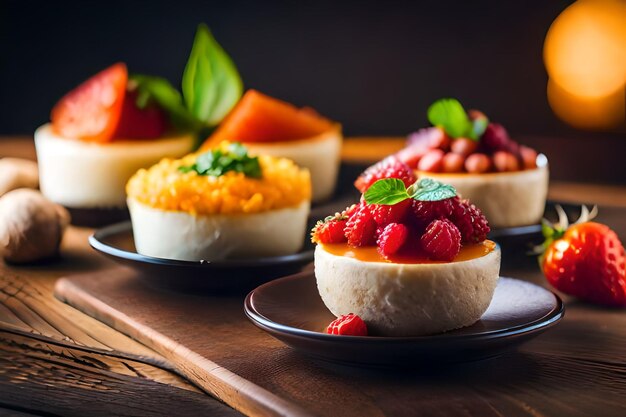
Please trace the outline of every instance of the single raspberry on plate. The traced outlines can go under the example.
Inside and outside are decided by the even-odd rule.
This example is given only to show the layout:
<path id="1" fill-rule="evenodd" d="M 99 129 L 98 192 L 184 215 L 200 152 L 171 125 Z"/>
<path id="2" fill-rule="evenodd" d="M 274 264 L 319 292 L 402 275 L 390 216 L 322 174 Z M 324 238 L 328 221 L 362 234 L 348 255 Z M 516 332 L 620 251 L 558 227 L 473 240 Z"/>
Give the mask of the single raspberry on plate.
<path id="1" fill-rule="evenodd" d="M 377 205 L 375 204 L 369 205 L 370 210 L 378 226 L 385 226 L 391 223 L 401 223 L 405 217 L 411 206 L 411 200 L 409 199 L 392 205 Z"/>
<path id="2" fill-rule="evenodd" d="M 357 179 L 354 184 L 357 189 L 363 194 L 372 184 L 381 179 L 390 178 L 396 178 L 402 180 L 407 188 L 417 180 L 412 169 L 394 155 L 392 155 L 373 165 L 366 169 Z"/>
<path id="3" fill-rule="evenodd" d="M 347 239 L 348 245 L 355 247 L 374 245 L 376 240 L 376 235 L 377 225 L 369 206 L 365 204 L 361 204 L 347 221 L 344 232 Z"/>
<path id="4" fill-rule="evenodd" d="M 346 237 L 344 231 L 347 221 L 347 217 L 331 217 L 318 221 L 311 233 L 311 239 L 313 243 L 319 243 L 326 244 L 346 242 Z"/>
<path id="5" fill-rule="evenodd" d="M 379 252 L 384 256 L 389 256 L 395 254 L 403 245 L 407 239 L 408 235 L 408 229 L 404 224 L 394 223 L 389 223 L 383 230 L 378 237 L 377 242 Z"/>
<path id="6" fill-rule="evenodd" d="M 368 332 L 367 327 L 363 320 L 357 315 L 352 313 L 340 316 L 329 324 L 325 332 L 329 334 L 339 335 L 362 336 L 367 336 Z"/>
<path id="7" fill-rule="evenodd" d="M 413 212 L 420 223 L 426 225 L 437 219 L 450 219 L 455 210 L 455 207 L 460 204 L 460 199 L 456 197 L 446 199 L 437 201 L 424 201 L 412 200 Z"/>
<path id="8" fill-rule="evenodd" d="M 457 227 L 461 233 L 463 243 L 478 243 L 485 240 L 490 230 L 487 219 L 477 207 L 472 204 L 467 200 L 464 200 L 455 206 L 454 212 L 450 218 Z"/>
<path id="9" fill-rule="evenodd" d="M 421 244 L 422 248 L 431 259 L 445 261 L 452 261 L 460 251 L 461 245 L 461 234 L 458 228 L 449 220 L 445 219 L 441 220 L 434 220 L 429 224 L 421 238 Z"/>

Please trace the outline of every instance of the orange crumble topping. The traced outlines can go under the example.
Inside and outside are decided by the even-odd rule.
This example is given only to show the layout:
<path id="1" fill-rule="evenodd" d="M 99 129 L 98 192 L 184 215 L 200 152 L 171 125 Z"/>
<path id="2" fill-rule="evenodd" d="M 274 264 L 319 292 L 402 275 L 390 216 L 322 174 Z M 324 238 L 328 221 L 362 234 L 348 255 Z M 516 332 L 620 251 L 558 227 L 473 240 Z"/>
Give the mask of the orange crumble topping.
<path id="1" fill-rule="evenodd" d="M 166 158 L 150 168 L 139 170 L 128 182 L 126 188 L 127 196 L 153 208 L 171 211 L 183 211 L 195 215 L 256 213 L 297 206 L 311 198 L 311 186 L 309 170 L 298 167 L 292 160 L 261 155 L 259 159 L 262 175 L 259 179 L 247 177 L 242 173 L 231 171 L 217 177 L 201 175 L 194 171 L 183 173 L 177 168 L 193 165 L 200 153 L 193 153 L 177 160 Z"/>

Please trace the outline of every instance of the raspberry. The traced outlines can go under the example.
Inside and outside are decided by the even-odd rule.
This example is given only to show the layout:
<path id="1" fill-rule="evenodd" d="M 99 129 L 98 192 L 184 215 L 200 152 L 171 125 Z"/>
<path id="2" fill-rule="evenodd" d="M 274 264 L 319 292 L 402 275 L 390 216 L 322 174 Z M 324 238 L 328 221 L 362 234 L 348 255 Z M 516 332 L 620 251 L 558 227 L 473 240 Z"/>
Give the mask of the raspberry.
<path id="1" fill-rule="evenodd" d="M 318 221 L 311 233 L 311 239 L 313 243 L 319 243 L 326 244 L 347 242 L 344 231 L 348 219 L 344 217 L 327 218 L 323 221 Z"/>
<path id="2" fill-rule="evenodd" d="M 443 150 L 447 150 L 450 144 L 450 139 L 442 129 L 438 127 L 431 127 L 427 128 L 424 128 L 408 135 L 407 142 L 408 146 L 416 146 L 431 149 L 438 148 Z"/>
<path id="3" fill-rule="evenodd" d="M 455 206 L 451 219 L 458 228 L 461 233 L 463 243 L 478 243 L 485 240 L 490 230 L 487 219 L 485 217 L 479 209 L 467 200 L 464 200 Z"/>
<path id="4" fill-rule="evenodd" d="M 347 239 L 348 245 L 355 247 L 371 245 L 375 245 L 377 225 L 369 208 L 367 205 L 363 204 L 364 205 L 359 205 L 355 212 L 347 221 L 344 232 Z"/>
<path id="5" fill-rule="evenodd" d="M 342 315 L 329 324 L 325 332 L 329 334 L 340 335 L 363 336 L 368 336 L 367 327 L 363 320 L 357 315 L 351 313 L 347 315 Z"/>
<path id="6" fill-rule="evenodd" d="M 402 180 L 407 188 L 417 180 L 412 169 L 406 164 L 400 160 L 394 155 L 393 155 L 386 158 L 365 170 L 357 179 L 354 184 L 357 189 L 363 194 L 372 184 L 381 179 L 388 178 L 396 178 Z"/>
<path id="7" fill-rule="evenodd" d="M 500 150 L 508 150 L 509 146 L 510 138 L 508 133 L 502 125 L 495 123 L 490 123 L 487 127 L 480 140 L 480 143 L 482 147 L 486 148 L 486 150 L 493 152 Z"/>
<path id="8" fill-rule="evenodd" d="M 385 226 L 391 223 L 401 223 L 405 216 L 411 206 L 411 201 L 408 199 L 393 205 L 369 205 L 370 210 L 378 226 Z"/>
<path id="9" fill-rule="evenodd" d="M 404 244 L 408 236 L 408 229 L 405 225 L 396 223 L 389 223 L 380 234 L 377 241 L 378 249 L 383 256 L 387 256 L 395 254 Z"/>
<path id="10" fill-rule="evenodd" d="M 460 251 L 461 243 L 461 234 L 459 230 L 450 220 L 445 219 L 443 220 L 434 220 L 429 224 L 421 238 L 421 245 L 423 250 L 428 254 L 431 259 L 445 261 L 452 261 Z"/>
<path id="11" fill-rule="evenodd" d="M 415 215 L 422 224 L 426 225 L 437 219 L 447 219 L 451 218 L 456 206 L 461 203 L 459 197 L 454 197 L 438 201 L 421 201 L 413 200 L 413 211 Z"/>

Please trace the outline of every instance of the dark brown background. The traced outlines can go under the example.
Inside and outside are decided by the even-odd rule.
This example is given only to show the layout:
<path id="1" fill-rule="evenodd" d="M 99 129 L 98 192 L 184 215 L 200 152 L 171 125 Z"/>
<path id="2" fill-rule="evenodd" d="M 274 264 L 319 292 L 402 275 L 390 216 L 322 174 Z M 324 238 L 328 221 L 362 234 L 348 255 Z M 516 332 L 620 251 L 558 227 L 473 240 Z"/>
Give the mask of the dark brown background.
<path id="1" fill-rule="evenodd" d="M 483 109 L 493 120 L 503 122 L 515 136 L 520 137 L 547 153 L 556 164 L 554 177 L 564 179 L 626 183 L 626 168 L 618 155 L 626 154 L 626 135 L 623 128 L 609 132 L 580 132 L 557 120 L 548 106 L 546 95 L 547 78 L 542 59 L 543 40 L 551 23 L 572 1 L 559 0 L 499 1 L 325 1 L 155 1 L 74 1 L 56 2 L 4 0 L 0 8 L 0 134 L 29 133 L 46 120 L 51 107 L 59 97 L 85 78 L 116 61 L 126 61 L 132 71 L 165 76 L 178 86 L 197 24 L 205 21 L 236 62 L 247 87 L 256 88 L 294 103 L 310 105 L 332 118 L 342 122 L 347 135 L 403 135 L 425 124 L 425 109 L 434 100 L 443 96 L 456 96 L 469 106 Z M 576 161 L 578 166 L 570 166 L 566 161 Z"/>

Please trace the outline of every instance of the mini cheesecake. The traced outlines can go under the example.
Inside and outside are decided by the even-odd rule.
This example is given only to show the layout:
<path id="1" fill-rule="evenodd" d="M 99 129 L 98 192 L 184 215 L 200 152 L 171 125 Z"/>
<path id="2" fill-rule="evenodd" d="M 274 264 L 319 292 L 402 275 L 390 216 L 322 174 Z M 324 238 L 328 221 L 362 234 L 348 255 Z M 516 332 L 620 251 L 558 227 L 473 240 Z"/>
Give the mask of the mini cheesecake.
<path id="1" fill-rule="evenodd" d="M 508 172 L 497 172 L 477 174 L 465 173 L 437 173 L 422 171 L 416 171 L 418 178 L 430 178 L 453 185 L 461 196 L 469 199 L 478 206 L 489 220 L 491 226 L 495 228 L 503 228 L 529 225 L 539 223 L 543 215 L 548 191 L 549 173 L 547 158 L 543 155 L 537 155 L 537 168 Z"/>
<path id="2" fill-rule="evenodd" d="M 313 188 L 312 201 L 318 202 L 330 199 L 335 189 L 339 170 L 342 141 L 341 127 L 337 126 L 328 131 L 311 138 L 273 143 L 247 143 L 246 145 L 253 153 L 284 157 L 292 160 L 302 167 L 309 169 Z"/>
<path id="3" fill-rule="evenodd" d="M 194 144 L 194 137 L 190 134 L 167 136 L 151 140 L 118 140 L 108 143 L 87 142 L 63 137 L 55 133 L 50 124 L 46 124 L 35 131 L 35 143 L 39 167 L 41 192 L 50 200 L 69 208 L 88 209 L 124 208 L 126 204 L 125 186 L 128 180 L 138 169 L 148 167 L 165 157 L 180 157 L 190 152 Z"/>
<path id="4" fill-rule="evenodd" d="M 315 251 L 315 274 L 320 297 L 329 310 L 338 317 L 356 315 L 367 325 L 367 334 L 385 336 L 417 336 L 444 332 L 471 325 L 479 320 L 490 304 L 499 276 L 501 254 L 498 246 L 486 238 L 490 230 L 488 222 L 482 211 L 469 201 L 461 199 L 453 186 L 429 178 L 416 180 L 410 168 L 395 158 L 391 157 L 369 168 L 355 181 L 355 186 L 363 193 L 359 202 L 336 214 L 319 221 L 312 230 L 312 241 L 317 244 Z"/>
<path id="5" fill-rule="evenodd" d="M 98 226 L 127 218 L 125 187 L 127 181 L 138 169 L 150 166 L 166 156 L 180 157 L 192 151 L 195 143 L 193 134 L 172 134 L 173 128 L 169 115 L 156 102 L 144 94 L 141 101 L 137 81 L 130 81 L 125 63 L 116 63 L 94 75 L 64 95 L 54 106 L 50 115 L 50 122 L 37 129 L 34 136 L 38 161 L 41 191 L 49 199 L 70 209 L 74 225 Z"/>
<path id="6" fill-rule="evenodd" d="M 201 170 L 199 160 L 203 153 L 189 155 L 179 160 L 165 159 L 148 169 L 139 170 L 128 182 L 127 191 L 136 249 L 140 253 L 147 256 L 190 261 L 255 258 L 293 254 L 302 249 L 310 206 L 311 185 L 309 172 L 299 167 L 290 160 L 263 155 L 258 157 L 260 172 L 259 177 L 250 177 L 243 172 L 225 171 L 218 174 Z M 231 144 L 222 143 L 218 148 L 208 152 L 227 152 Z M 246 155 L 242 165 L 253 159 Z M 240 157 L 232 153 L 228 160 Z"/>
<path id="7" fill-rule="evenodd" d="M 315 274 L 320 295 L 327 308 L 336 316 L 354 313 L 365 321 L 371 334 L 390 336 L 416 336 L 443 332 L 471 325 L 479 320 L 490 304 L 499 276 L 501 254 L 499 249 L 491 240 L 462 249 L 453 262 L 428 262 L 424 260 L 407 263 L 400 263 L 387 260 L 378 254 L 375 248 L 351 248 L 344 244 L 317 245 L 315 252 Z"/>
<path id="8" fill-rule="evenodd" d="M 343 138 L 340 124 L 334 122 L 318 114 L 310 108 L 298 108 L 289 103 L 266 95 L 254 90 L 248 90 L 214 133 L 206 140 L 201 149 L 206 150 L 225 140 L 244 143 L 253 153 L 288 158 L 310 171 L 312 184 L 312 202 L 319 202 L 329 199 L 334 191 L 339 171 L 341 147 Z"/>
<path id="9" fill-rule="evenodd" d="M 432 104 L 428 110 L 428 117 L 433 126 L 421 129 L 409 135 L 406 147 L 397 153 L 396 157 L 413 169 L 419 178 L 431 178 L 453 185 L 463 198 L 468 198 L 482 210 L 494 228 L 505 228 L 531 225 L 539 223 L 544 211 L 548 188 L 549 175 L 547 158 L 533 149 L 514 141 L 502 125 L 489 121 L 486 115 L 476 110 L 465 111 L 456 99 L 441 99 Z"/>

